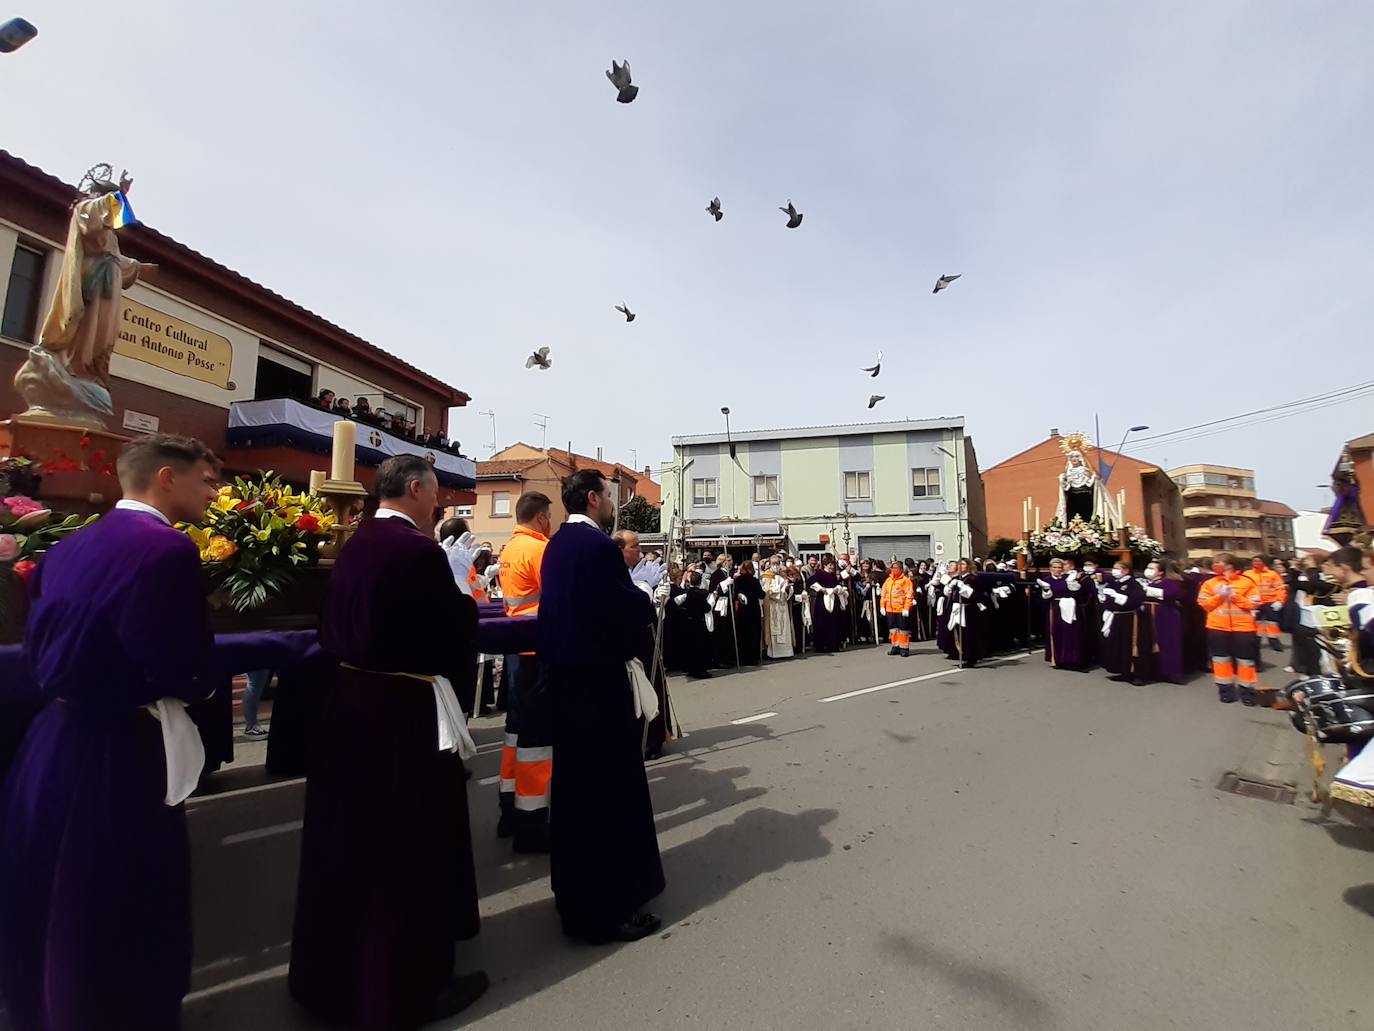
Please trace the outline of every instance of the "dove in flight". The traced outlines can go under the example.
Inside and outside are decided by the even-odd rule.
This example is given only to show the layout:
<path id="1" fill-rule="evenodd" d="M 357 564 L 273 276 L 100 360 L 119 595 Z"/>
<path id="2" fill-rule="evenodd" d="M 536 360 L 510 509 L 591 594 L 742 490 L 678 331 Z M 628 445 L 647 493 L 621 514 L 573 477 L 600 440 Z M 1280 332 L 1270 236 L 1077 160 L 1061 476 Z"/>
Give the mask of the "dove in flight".
<path id="1" fill-rule="evenodd" d="M 640 88 L 632 84 L 630 67 L 628 60 L 618 64 L 613 60 L 611 69 L 605 72 L 606 76 L 617 90 L 617 101 L 624 104 L 632 102 L 636 97 Z"/>
<path id="2" fill-rule="evenodd" d="M 873 377 L 878 377 L 881 367 L 883 352 L 880 350 L 877 354 L 877 358 L 874 366 L 862 369 L 861 371 L 868 373 Z"/>
<path id="3" fill-rule="evenodd" d="M 867 407 L 871 410 L 881 401 L 885 400 L 885 396 L 875 394 L 870 396 Z"/>
<path id="4" fill-rule="evenodd" d="M 712 216 L 717 223 L 723 218 L 723 212 L 721 208 L 721 203 L 719 197 L 714 197 L 705 210 Z"/>
<path id="5" fill-rule="evenodd" d="M 945 289 L 963 274 L 958 274 L 950 275 L 946 274 L 939 277 L 932 292 L 937 293 Z"/>
<path id="6" fill-rule="evenodd" d="M 779 209 L 789 216 L 786 226 L 790 229 L 795 229 L 802 223 L 803 215 L 796 210 L 790 199 L 788 205 Z"/>
<path id="7" fill-rule="evenodd" d="M 627 323 L 634 321 L 637 316 L 634 312 L 630 311 L 624 303 L 615 306 L 615 309 L 623 314 Z"/>
<path id="8" fill-rule="evenodd" d="M 552 361 L 549 355 L 550 349 L 548 346 L 544 346 L 532 353 L 527 359 L 525 365 L 526 369 L 537 367 L 543 370 L 547 370 L 551 367 Z"/>

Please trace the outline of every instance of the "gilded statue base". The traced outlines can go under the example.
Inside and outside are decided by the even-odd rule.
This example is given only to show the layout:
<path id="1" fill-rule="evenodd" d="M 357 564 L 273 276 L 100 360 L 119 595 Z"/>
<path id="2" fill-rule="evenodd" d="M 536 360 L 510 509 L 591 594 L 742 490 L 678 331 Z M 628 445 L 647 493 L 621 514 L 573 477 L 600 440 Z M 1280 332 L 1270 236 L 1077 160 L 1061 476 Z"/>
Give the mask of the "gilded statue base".
<path id="1" fill-rule="evenodd" d="M 103 431 L 107 428 L 106 418 L 113 415 L 112 399 L 107 388 L 97 381 L 74 376 L 54 353 L 39 345 L 31 348 L 26 362 L 17 372 L 14 383 L 16 391 L 29 406 L 21 417 L 31 421 L 39 421 Z"/>

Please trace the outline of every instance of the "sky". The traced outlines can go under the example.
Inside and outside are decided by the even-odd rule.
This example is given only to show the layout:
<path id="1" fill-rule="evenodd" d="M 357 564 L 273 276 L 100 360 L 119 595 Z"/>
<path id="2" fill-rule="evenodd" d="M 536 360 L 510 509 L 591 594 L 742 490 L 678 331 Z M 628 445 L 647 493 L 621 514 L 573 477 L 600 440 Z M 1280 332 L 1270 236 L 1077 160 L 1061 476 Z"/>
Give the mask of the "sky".
<path id="1" fill-rule="evenodd" d="M 670 436 L 720 431 L 725 404 L 734 430 L 963 415 L 984 469 L 1044 438 L 1051 427 L 1092 431 L 1095 415 L 1109 447 L 1133 424 L 1164 432 L 1362 382 L 1367 370 L 1374 280 L 1373 4 L 1352 0 L 1302 6 L 1286 0 L 1128 3 L 706 0 L 690 4 L 529 0 L 518 4 L 132 0 L 125 4 L 12 0 L 9 8 L 39 26 L 39 38 L 0 60 L 0 146 L 72 184 L 97 160 L 131 170 L 141 220 L 470 393 L 473 403 L 450 414 L 450 433 L 480 457 L 495 425 L 499 445 L 522 441 L 564 446 L 642 466 L 671 458 Z M 1374 400 L 1367 396 L 1292 418 L 1128 452 L 1169 467 L 1203 461 L 1255 468 L 1260 494 L 1303 508 L 1317 505 L 1342 441 L 1374 430 Z M 622 106 L 603 71 L 628 58 L 641 94 Z M 525 356 L 548 345 L 552 369 L 525 371 Z M 791 200 L 805 216 L 794 232 L 777 209 Z M 963 274 L 947 292 L 930 293 L 940 273 Z M 717 225 L 703 209 L 718 194 L 726 217 Z M 883 350 L 878 380 L 858 371 Z M 630 325 L 612 307 L 624 301 L 639 317 Z"/>

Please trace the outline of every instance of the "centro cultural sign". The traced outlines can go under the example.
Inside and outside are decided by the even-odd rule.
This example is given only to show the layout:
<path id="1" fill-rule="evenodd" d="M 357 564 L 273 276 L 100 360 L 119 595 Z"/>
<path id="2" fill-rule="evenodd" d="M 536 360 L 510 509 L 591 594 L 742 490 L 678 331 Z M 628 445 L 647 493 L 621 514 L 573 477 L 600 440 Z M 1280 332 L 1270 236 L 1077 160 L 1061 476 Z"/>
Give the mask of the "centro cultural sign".
<path id="1" fill-rule="evenodd" d="M 150 364 L 162 369 L 224 388 L 229 389 L 233 346 L 227 338 L 195 326 L 125 297 L 123 301 L 119 331 L 114 353 Z"/>

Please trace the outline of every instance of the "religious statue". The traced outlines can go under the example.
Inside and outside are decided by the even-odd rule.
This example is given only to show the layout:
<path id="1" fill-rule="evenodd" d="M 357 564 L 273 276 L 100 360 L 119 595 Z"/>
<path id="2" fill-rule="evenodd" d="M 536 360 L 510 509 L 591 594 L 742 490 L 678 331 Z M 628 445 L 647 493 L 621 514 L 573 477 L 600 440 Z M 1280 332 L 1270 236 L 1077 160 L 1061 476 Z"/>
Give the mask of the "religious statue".
<path id="1" fill-rule="evenodd" d="M 15 389 L 29 405 L 24 415 L 103 430 L 105 417 L 113 414 L 109 377 L 110 356 L 117 342 L 125 288 L 155 272 L 158 266 L 122 256 L 117 239 L 117 230 L 136 221 L 127 197 L 133 181 L 125 170 L 117 183 L 112 180 L 112 166 L 98 163 L 83 176 L 80 185 L 81 195 L 73 204 L 57 287 L 37 344 L 15 377 Z"/>
<path id="2" fill-rule="evenodd" d="M 1060 439 L 1060 448 L 1067 458 L 1064 470 L 1058 477 L 1058 502 L 1056 517 L 1061 524 L 1066 526 L 1077 517 L 1086 523 L 1096 517 L 1109 527 L 1120 526 L 1122 515 L 1116 502 L 1107 493 L 1101 479 L 1088 463 L 1085 456 L 1094 446 L 1090 438 L 1080 432 L 1074 432 Z"/>
<path id="3" fill-rule="evenodd" d="M 1324 534 L 1344 546 L 1348 545 L 1351 539 L 1368 528 L 1361 505 L 1359 484 L 1356 478 L 1354 463 L 1347 449 L 1343 451 L 1331 475 L 1334 499 L 1324 529 Z"/>

